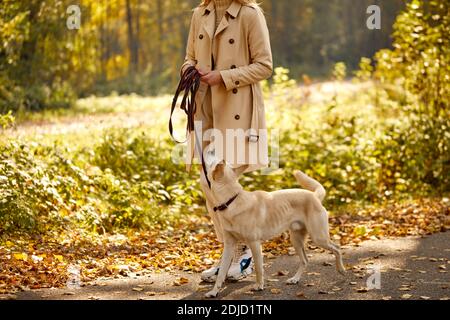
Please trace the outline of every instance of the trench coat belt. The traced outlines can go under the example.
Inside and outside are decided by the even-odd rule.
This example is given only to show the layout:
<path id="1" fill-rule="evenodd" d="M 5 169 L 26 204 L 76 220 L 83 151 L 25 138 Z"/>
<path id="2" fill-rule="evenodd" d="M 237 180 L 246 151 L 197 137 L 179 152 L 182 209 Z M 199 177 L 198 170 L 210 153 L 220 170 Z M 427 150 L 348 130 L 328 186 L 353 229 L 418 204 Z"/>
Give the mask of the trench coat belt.
<path id="1" fill-rule="evenodd" d="M 257 84 L 253 83 L 255 84 L 251 84 L 252 98 L 252 113 L 251 124 L 249 132 L 249 142 L 257 142 L 259 139 L 259 131 L 258 133 L 259 127 L 259 113 L 259 105 L 258 107 L 256 96 Z"/>

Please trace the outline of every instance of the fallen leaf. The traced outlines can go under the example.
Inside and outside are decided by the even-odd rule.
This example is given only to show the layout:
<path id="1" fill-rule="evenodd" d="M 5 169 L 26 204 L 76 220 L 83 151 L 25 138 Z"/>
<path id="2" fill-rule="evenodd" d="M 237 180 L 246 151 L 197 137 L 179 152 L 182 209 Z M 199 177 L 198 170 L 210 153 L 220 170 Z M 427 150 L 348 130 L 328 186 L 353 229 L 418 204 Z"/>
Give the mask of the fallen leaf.
<path id="1" fill-rule="evenodd" d="M 281 290 L 279 289 L 274 288 L 269 291 L 273 294 L 280 294 L 281 292 Z"/>
<path id="2" fill-rule="evenodd" d="M 385 300 L 390 300 L 393 298 L 390 296 L 384 296 L 380 299 Z"/>
<path id="3" fill-rule="evenodd" d="M 332 288 L 332 291 L 336 291 L 335 292 L 343 290 L 342 289 L 342 288 L 335 286 Z"/>
<path id="4" fill-rule="evenodd" d="M 175 286 L 179 286 L 189 283 L 189 279 L 182 277 L 179 278 L 173 282 L 174 287 Z"/>
<path id="5" fill-rule="evenodd" d="M 37 263 L 43 260 L 43 257 L 41 256 L 32 255 L 31 258 L 34 263 Z"/>
<path id="6" fill-rule="evenodd" d="M 64 257 L 61 255 L 53 255 L 55 259 L 56 259 L 60 262 L 62 262 L 60 263 L 64 262 Z"/>
<path id="7" fill-rule="evenodd" d="M 403 299 L 408 299 L 412 297 L 412 295 L 410 294 L 404 294 L 400 297 Z"/>
<path id="8" fill-rule="evenodd" d="M 398 290 L 403 291 L 408 291 L 412 290 L 408 287 L 401 287 L 399 288 L 398 289 Z"/>
<path id="9" fill-rule="evenodd" d="M 131 289 L 134 291 L 140 292 L 144 290 L 145 289 L 140 287 L 136 287 Z"/>
<path id="10" fill-rule="evenodd" d="M 421 299 L 425 300 L 429 300 L 431 298 L 428 296 L 420 296 Z"/>
<path id="11" fill-rule="evenodd" d="M 361 287 L 355 290 L 359 293 L 366 293 L 368 292 L 368 288 L 364 287 Z"/>
<path id="12" fill-rule="evenodd" d="M 285 270 L 280 270 L 275 274 L 278 276 L 285 276 L 289 274 L 289 271 Z"/>
<path id="13" fill-rule="evenodd" d="M 28 255 L 25 253 L 14 253 L 13 255 L 16 260 L 18 260 L 27 261 L 28 259 Z"/>

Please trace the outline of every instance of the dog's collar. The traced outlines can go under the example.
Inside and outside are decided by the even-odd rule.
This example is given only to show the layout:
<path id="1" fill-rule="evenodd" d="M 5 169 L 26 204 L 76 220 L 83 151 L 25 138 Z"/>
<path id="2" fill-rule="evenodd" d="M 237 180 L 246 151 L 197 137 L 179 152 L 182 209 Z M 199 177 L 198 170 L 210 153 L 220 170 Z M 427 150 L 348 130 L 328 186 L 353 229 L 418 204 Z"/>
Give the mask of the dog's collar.
<path id="1" fill-rule="evenodd" d="M 230 198 L 226 203 L 220 205 L 213 208 L 214 210 L 214 212 L 219 211 L 223 211 L 227 209 L 232 202 L 236 199 L 239 194 L 239 193 Z"/>

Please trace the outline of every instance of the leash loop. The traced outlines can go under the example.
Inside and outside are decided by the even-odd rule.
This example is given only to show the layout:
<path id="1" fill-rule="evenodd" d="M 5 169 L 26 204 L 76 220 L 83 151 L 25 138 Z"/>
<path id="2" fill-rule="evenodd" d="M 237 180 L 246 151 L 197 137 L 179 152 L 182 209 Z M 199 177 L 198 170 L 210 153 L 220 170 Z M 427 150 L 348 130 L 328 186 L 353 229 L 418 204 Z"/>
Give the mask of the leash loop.
<path id="1" fill-rule="evenodd" d="M 209 188 L 211 188 L 211 183 L 207 175 L 207 171 L 202 148 L 195 129 L 195 123 L 196 103 L 195 98 L 200 86 L 200 80 L 201 76 L 197 69 L 193 66 L 189 66 L 183 73 L 177 88 L 172 102 L 169 123 L 169 132 L 175 143 L 185 143 L 187 140 L 189 135 L 193 130 L 196 139 L 195 143 L 199 149 L 199 154 L 201 154 L 201 162 L 203 171 Z M 172 117 L 181 94 L 182 96 L 180 107 L 185 113 L 187 117 L 186 132 L 186 140 L 182 142 L 174 138 L 173 129 Z"/>

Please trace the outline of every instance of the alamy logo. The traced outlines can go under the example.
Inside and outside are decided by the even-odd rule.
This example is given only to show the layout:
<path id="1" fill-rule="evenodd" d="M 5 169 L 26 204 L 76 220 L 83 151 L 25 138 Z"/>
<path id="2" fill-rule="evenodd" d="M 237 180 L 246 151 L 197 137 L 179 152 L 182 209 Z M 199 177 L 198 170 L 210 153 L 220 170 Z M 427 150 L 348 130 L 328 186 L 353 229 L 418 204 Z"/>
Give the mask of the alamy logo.
<path id="1" fill-rule="evenodd" d="M 79 6 L 77 5 L 71 5 L 67 8 L 66 13 L 70 15 L 69 16 L 66 21 L 66 25 L 69 30 L 79 30 L 81 25 L 81 10 Z"/>
<path id="2" fill-rule="evenodd" d="M 367 20 L 366 23 L 368 29 L 371 30 L 380 30 L 381 28 L 381 8 L 377 5 L 370 5 L 367 9 L 366 13 L 370 15 Z"/>
<path id="3" fill-rule="evenodd" d="M 67 270 L 68 274 L 68 277 L 66 285 L 67 285 L 67 288 L 72 289 L 76 289 L 80 288 L 81 284 L 80 273 L 80 267 L 76 265 L 69 265 Z"/>
<path id="4" fill-rule="evenodd" d="M 381 267 L 382 266 L 378 265 L 367 266 L 367 271 L 370 275 L 368 278 L 366 282 L 366 286 L 368 290 L 379 289 L 381 289 Z"/>

